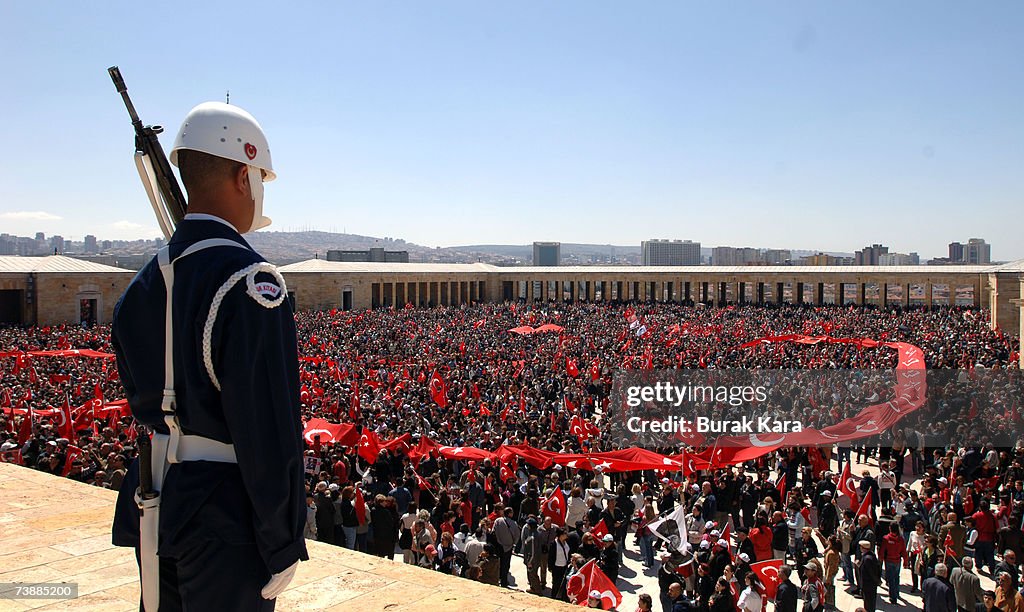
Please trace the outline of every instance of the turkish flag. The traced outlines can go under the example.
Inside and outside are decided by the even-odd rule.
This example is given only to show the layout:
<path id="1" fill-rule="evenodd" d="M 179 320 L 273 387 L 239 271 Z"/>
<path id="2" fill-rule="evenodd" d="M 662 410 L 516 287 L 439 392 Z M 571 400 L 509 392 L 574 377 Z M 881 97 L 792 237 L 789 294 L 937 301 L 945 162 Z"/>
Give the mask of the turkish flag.
<path id="1" fill-rule="evenodd" d="M 720 538 L 726 541 L 727 545 L 727 550 L 732 557 L 731 546 L 732 546 L 731 539 L 731 526 L 732 522 L 730 518 L 727 522 L 725 527 L 722 532 Z"/>
<path id="2" fill-rule="evenodd" d="M 469 525 L 471 530 L 473 527 L 473 519 L 472 504 L 468 499 L 461 502 L 462 516 L 464 522 Z"/>
<path id="3" fill-rule="evenodd" d="M 850 462 L 846 462 L 836 489 L 841 493 L 851 499 L 851 507 L 858 503 L 858 495 L 854 480 L 850 467 Z"/>
<path id="4" fill-rule="evenodd" d="M 579 375 L 579 371 L 576 359 L 567 359 L 566 372 L 568 375 L 574 378 Z"/>
<path id="5" fill-rule="evenodd" d="M 684 578 L 687 578 L 693 575 L 694 571 L 694 557 L 691 556 L 687 561 L 677 566 L 676 571 L 677 574 Z"/>
<path id="6" fill-rule="evenodd" d="M 21 446 L 25 444 L 31 437 L 32 433 L 33 421 L 34 414 L 30 406 L 28 413 L 23 418 L 19 427 L 17 441 L 18 445 Z"/>
<path id="7" fill-rule="evenodd" d="M 551 517 L 552 523 L 558 526 L 564 526 L 567 509 L 566 501 L 563 493 L 560 487 L 556 487 L 550 496 L 544 499 L 541 504 L 542 515 L 546 517 Z"/>
<path id="8" fill-rule="evenodd" d="M 597 381 L 600 377 L 600 368 L 599 361 L 596 359 L 591 362 L 590 373 L 592 381 Z"/>
<path id="9" fill-rule="evenodd" d="M 417 485 L 421 490 L 426 490 L 433 491 L 434 487 L 431 483 L 417 472 L 414 473 L 416 477 Z"/>
<path id="10" fill-rule="evenodd" d="M 868 517 L 872 527 L 875 523 L 875 515 L 873 506 L 871 503 L 871 495 L 865 495 L 857 511 L 857 517 L 864 515 Z"/>
<path id="11" fill-rule="evenodd" d="M 980 491 L 986 491 L 998 487 L 1000 483 L 1000 476 L 993 476 L 989 478 L 976 479 L 974 482 L 974 486 Z"/>
<path id="12" fill-rule="evenodd" d="M 359 456 L 369 463 L 374 463 L 377 459 L 380 452 L 380 441 L 376 433 L 372 429 L 364 428 L 363 432 L 359 439 L 358 450 Z"/>
<path id="13" fill-rule="evenodd" d="M 60 436 L 69 440 L 73 440 L 74 436 L 73 419 L 72 420 L 70 401 L 66 393 L 65 396 L 65 401 L 60 409 L 59 414 L 61 420 L 58 426 L 58 431 Z"/>
<path id="14" fill-rule="evenodd" d="M 622 601 L 622 595 L 611 580 L 597 566 L 595 560 L 590 560 L 575 574 L 568 579 L 566 586 L 566 592 L 571 602 L 577 605 L 586 605 L 591 592 L 596 591 L 600 594 L 601 609 L 610 610 L 620 605 Z"/>
<path id="15" fill-rule="evenodd" d="M 436 370 L 435 370 L 431 376 L 429 387 L 431 397 L 436 404 L 441 408 L 446 408 L 448 404 L 447 395 L 447 387 L 444 380 Z"/>
<path id="16" fill-rule="evenodd" d="M 84 454 L 84 451 L 80 448 L 70 444 L 68 447 L 64 468 L 63 466 L 62 476 L 66 476 L 70 473 L 74 459 Z"/>
<path id="17" fill-rule="evenodd" d="M 750 565 L 750 568 L 755 574 L 765 589 L 764 596 L 768 599 L 774 600 L 780 583 L 779 570 L 783 564 L 783 560 L 779 559 L 773 559 L 754 563 Z"/>
<path id="18" fill-rule="evenodd" d="M 946 544 L 944 550 L 945 562 L 948 568 L 951 562 L 959 566 L 960 562 L 956 556 L 951 546 L 952 542 L 952 538 L 947 535 Z"/>
<path id="19" fill-rule="evenodd" d="M 313 418 L 306 423 L 303 433 L 303 437 L 307 443 L 312 446 L 314 444 L 315 436 L 320 435 L 320 444 L 334 443 L 346 446 L 353 446 L 359 441 L 354 424 L 347 424 L 331 423 L 321 418 Z"/>
<path id="20" fill-rule="evenodd" d="M 608 527 L 602 518 L 590 531 L 590 532 L 596 539 L 600 541 L 604 536 L 610 533 Z"/>
<path id="21" fill-rule="evenodd" d="M 776 487 L 779 492 L 781 500 L 785 505 L 786 483 L 786 474 L 782 474 L 782 475 L 778 481 Z"/>

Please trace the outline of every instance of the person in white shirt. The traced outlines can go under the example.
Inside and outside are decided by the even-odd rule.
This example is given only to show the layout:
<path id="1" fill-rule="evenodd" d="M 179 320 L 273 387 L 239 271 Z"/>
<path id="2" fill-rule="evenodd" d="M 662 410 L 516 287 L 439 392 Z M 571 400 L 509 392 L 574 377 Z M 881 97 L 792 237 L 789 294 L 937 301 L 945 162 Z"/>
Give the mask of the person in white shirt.
<path id="1" fill-rule="evenodd" d="M 762 612 L 762 597 L 759 589 L 758 582 L 755 573 L 751 572 L 746 574 L 744 581 L 746 586 L 741 592 L 737 603 L 737 607 L 740 612 Z"/>
<path id="2" fill-rule="evenodd" d="M 893 469 L 895 466 L 895 460 L 891 460 L 888 466 L 882 468 L 878 477 L 880 500 L 882 507 L 887 507 L 891 504 L 893 492 L 896 486 L 896 477 Z"/>
<path id="3" fill-rule="evenodd" d="M 468 525 L 464 524 L 460 527 L 460 531 L 456 533 L 453 539 L 453 544 L 458 551 L 465 552 L 466 545 L 472 537 L 469 531 Z"/>

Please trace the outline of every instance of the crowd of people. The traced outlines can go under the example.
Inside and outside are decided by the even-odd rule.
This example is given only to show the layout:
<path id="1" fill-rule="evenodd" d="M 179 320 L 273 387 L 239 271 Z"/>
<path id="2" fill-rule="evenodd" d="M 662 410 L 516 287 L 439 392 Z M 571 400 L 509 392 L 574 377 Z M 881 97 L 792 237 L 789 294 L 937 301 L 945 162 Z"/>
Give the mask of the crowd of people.
<path id="1" fill-rule="evenodd" d="M 582 597 L 596 607 L 607 601 L 574 592 L 572 578 L 592 561 L 613 585 L 619 583 L 626 552 L 638 551 L 640 564 L 657 576 L 660 592 L 639 598 L 641 609 L 658 599 L 665 610 L 758 610 L 770 598 L 778 610 L 819 610 L 834 604 L 840 579 L 874 611 L 881 589 L 892 604 L 920 590 L 926 610 L 1023 609 L 1019 580 L 1024 498 L 1015 337 L 989 328 L 986 312 L 967 308 L 911 309 L 834 306 L 737 306 L 706 308 L 667 304 L 506 304 L 432 308 L 297 312 L 303 418 L 349 423 L 381 440 L 401 440 L 369 457 L 352 447 L 307 440 L 308 506 L 306 537 L 492 584 L 509 587 L 512 563 L 523 563 L 530 592 L 563 599 Z M 890 348 L 839 343 L 768 343 L 742 348 L 756 339 L 789 334 L 906 342 L 922 348 L 928 369 L 960 371 L 932 386 L 927 403 L 884 433 L 843 447 L 776 449 L 748 463 L 700 473 L 646 471 L 606 473 L 593 465 L 540 467 L 524 462 L 408 454 L 423 437 L 442 445 L 492 451 L 503 443 L 562 453 L 608 452 L 621 446 L 605 425 L 615 373 L 627 369 L 821 369 L 892 370 L 897 356 Z M 122 397 L 113 359 L 25 353 L 83 348 L 109 354 L 109 327 L 59 326 L 0 330 L 1 456 L 12 462 L 115 490 L 136 453 L 131 414 L 114 403 Z M 860 388 L 853 395 L 807 384 L 791 408 L 816 428 L 854 416 L 867 400 L 886 401 L 886 389 Z M 570 435 L 574 417 L 596 425 L 593 435 Z M 674 540 L 658 527 L 681 512 L 684 516 Z M 776 561 L 778 584 L 758 571 L 764 561 Z M 684 443 L 667 439 L 655 451 L 678 454 Z M 554 331 L 520 334 L 509 329 L 553 325 Z M 550 510 L 557 489 L 566 507 Z M 900 579 L 909 566 L 911 585 Z"/>

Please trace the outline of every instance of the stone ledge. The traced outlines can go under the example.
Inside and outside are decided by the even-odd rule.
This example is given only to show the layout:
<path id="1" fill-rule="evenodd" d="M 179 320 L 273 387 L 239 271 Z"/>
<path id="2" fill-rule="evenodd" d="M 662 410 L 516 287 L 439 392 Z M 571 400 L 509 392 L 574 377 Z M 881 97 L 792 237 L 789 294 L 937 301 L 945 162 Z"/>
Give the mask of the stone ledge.
<path id="1" fill-rule="evenodd" d="M 0 612 L 28 610 L 97 610 L 138 611 L 139 589 L 136 564 L 132 550 L 110 545 L 110 530 L 116 493 L 10 464 L 0 465 L 0 582 L 77 582 L 80 596 L 72 600 L 50 600 L 0 599 Z M 486 611 L 573 610 L 577 607 L 516 591 L 502 589 L 307 540 L 310 561 L 301 564 L 293 581 L 277 602 L 278 610 L 407 610 Z"/>

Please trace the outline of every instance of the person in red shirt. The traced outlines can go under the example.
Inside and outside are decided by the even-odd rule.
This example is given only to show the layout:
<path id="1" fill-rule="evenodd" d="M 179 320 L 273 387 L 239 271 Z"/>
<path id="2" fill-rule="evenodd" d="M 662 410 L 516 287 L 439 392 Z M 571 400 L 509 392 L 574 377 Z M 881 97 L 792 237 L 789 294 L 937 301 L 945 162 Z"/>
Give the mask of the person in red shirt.
<path id="1" fill-rule="evenodd" d="M 753 545 L 756 561 L 761 561 L 773 559 L 772 542 L 773 534 L 764 517 L 759 517 L 756 522 L 756 526 L 749 531 L 748 537 Z"/>
<path id="2" fill-rule="evenodd" d="M 990 572 L 994 570 L 996 562 L 994 553 L 997 528 L 997 521 L 990 508 L 988 499 L 982 499 L 979 505 L 979 510 L 972 515 L 978 533 L 978 537 L 975 543 L 975 557 L 979 571 L 986 564 Z"/>
<path id="3" fill-rule="evenodd" d="M 334 475 L 339 483 L 339 484 L 344 485 L 349 482 L 348 472 L 349 473 L 348 465 L 341 456 L 335 456 L 335 461 L 333 468 Z"/>
<path id="4" fill-rule="evenodd" d="M 883 537 L 879 550 L 879 559 L 884 565 L 884 572 L 890 600 L 893 605 L 898 605 L 900 574 L 901 566 L 910 568 L 906 542 L 899 532 L 899 525 L 892 522 L 889 527 L 889 533 Z"/>

